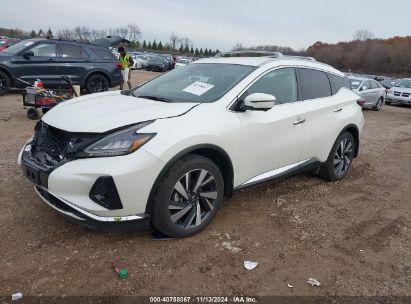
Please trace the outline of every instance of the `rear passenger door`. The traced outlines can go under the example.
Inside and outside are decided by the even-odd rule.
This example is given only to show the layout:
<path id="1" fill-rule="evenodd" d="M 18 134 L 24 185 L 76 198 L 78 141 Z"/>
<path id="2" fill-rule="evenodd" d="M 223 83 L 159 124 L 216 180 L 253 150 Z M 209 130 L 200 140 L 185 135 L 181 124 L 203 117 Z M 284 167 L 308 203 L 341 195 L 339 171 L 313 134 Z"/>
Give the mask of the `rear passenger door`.
<path id="1" fill-rule="evenodd" d="M 80 84 L 81 80 L 87 72 L 88 68 L 89 56 L 82 47 L 77 45 L 63 44 L 59 44 L 58 49 L 59 58 L 60 66 L 60 74 L 65 76 L 69 76 L 72 80 L 74 84 Z"/>
<path id="2" fill-rule="evenodd" d="M 325 163 L 332 146 L 338 135 L 345 126 L 345 116 L 349 107 L 349 102 L 345 103 L 346 98 L 342 97 L 343 93 L 339 93 L 344 85 L 344 78 L 338 75 L 330 74 L 330 76 L 324 71 L 303 67 L 299 68 L 303 101 L 300 103 L 304 113 L 306 128 L 306 139 L 301 157 L 302 165 L 317 161 Z"/>

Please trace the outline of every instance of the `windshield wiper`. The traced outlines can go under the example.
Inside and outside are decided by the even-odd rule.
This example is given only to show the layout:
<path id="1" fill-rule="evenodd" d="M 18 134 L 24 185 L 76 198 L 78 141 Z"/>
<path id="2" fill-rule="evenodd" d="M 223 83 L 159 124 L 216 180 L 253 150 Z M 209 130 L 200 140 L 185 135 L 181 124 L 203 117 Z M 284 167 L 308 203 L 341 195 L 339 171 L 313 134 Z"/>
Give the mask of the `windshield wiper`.
<path id="1" fill-rule="evenodd" d="M 174 100 L 166 98 L 156 96 L 144 95 L 138 95 L 135 97 L 142 98 L 158 101 L 165 102 L 174 102 Z"/>

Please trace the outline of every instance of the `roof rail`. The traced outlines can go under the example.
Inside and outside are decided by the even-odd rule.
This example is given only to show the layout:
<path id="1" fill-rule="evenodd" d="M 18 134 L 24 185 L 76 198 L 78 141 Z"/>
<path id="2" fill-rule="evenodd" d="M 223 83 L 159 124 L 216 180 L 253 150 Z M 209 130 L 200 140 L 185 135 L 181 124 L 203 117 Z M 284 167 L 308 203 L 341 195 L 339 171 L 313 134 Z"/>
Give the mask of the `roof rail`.
<path id="1" fill-rule="evenodd" d="M 233 51 L 221 53 L 217 53 L 214 57 L 267 57 L 276 58 L 281 57 L 284 55 L 282 53 L 278 52 L 267 51 L 249 50 L 241 50 L 239 51 Z"/>
<path id="2" fill-rule="evenodd" d="M 316 61 L 316 59 L 312 57 L 304 56 L 299 56 L 289 55 L 285 55 L 285 57 L 289 57 L 297 59 L 307 60 L 310 61 Z"/>

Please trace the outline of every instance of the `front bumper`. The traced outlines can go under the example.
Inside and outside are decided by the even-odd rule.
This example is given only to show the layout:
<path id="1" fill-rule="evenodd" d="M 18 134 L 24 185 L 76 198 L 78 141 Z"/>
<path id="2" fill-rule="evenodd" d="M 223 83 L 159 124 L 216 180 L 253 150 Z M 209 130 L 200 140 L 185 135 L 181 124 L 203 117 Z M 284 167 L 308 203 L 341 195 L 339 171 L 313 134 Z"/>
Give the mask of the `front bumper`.
<path id="1" fill-rule="evenodd" d="M 387 94 L 386 101 L 393 103 L 407 104 L 411 104 L 411 97 L 395 96 L 396 95 Z"/>
<path id="2" fill-rule="evenodd" d="M 130 223 L 137 221 L 145 222 L 147 218 L 146 209 L 150 192 L 158 175 L 163 167 L 164 163 L 141 148 L 133 153 L 125 156 L 80 159 L 64 162 L 55 168 L 49 169 L 43 168 L 34 162 L 30 160 L 30 142 L 28 142 L 21 151 L 18 161 L 21 165 L 23 172 L 36 186 L 36 191 L 43 200 L 56 210 L 75 221 L 90 227 L 104 226 L 126 222 Z M 112 177 L 122 205 L 121 209 L 110 210 L 94 201 L 90 194 L 93 187 L 99 177 Z"/>

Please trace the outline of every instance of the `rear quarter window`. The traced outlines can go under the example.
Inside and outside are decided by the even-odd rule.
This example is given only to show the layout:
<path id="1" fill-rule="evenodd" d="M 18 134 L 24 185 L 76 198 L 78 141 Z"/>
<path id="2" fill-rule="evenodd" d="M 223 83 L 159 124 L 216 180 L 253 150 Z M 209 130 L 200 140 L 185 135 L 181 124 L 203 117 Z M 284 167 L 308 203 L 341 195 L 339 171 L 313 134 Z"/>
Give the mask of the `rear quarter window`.
<path id="1" fill-rule="evenodd" d="M 345 87 L 345 78 L 334 74 L 329 73 L 327 74 L 330 80 L 332 92 L 333 95 L 337 93 L 341 88 L 341 87 Z M 349 83 L 348 86 L 349 87 L 350 87 Z"/>
<path id="2" fill-rule="evenodd" d="M 97 54 L 96 55 L 102 59 L 107 60 L 117 61 L 117 59 L 114 54 L 107 49 L 101 48 L 92 48 L 93 52 Z"/>

